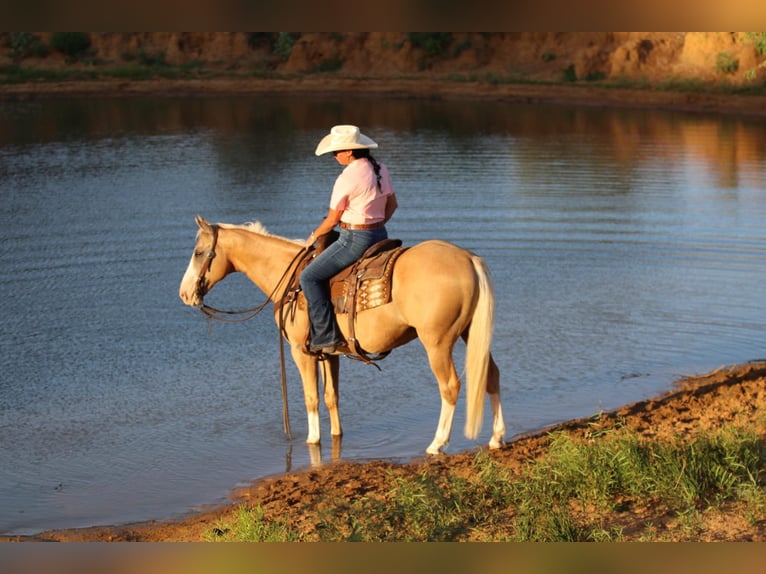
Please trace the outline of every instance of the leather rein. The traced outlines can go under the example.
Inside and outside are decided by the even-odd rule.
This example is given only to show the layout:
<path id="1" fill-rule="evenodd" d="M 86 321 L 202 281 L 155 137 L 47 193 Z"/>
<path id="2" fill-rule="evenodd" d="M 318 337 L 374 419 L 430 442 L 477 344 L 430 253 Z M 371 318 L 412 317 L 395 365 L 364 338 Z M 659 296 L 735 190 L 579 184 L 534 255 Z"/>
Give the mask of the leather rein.
<path id="1" fill-rule="evenodd" d="M 203 302 L 199 307 L 200 311 L 209 319 L 213 319 L 226 322 L 238 322 L 248 320 L 254 317 L 268 305 L 269 299 L 262 304 L 256 307 L 238 311 L 227 311 L 218 309 L 208 305 Z M 210 270 L 213 260 L 216 256 L 216 251 L 219 227 L 216 223 L 211 225 L 212 235 L 212 244 L 206 255 L 205 259 L 200 269 L 195 285 L 196 293 L 201 302 L 208 291 L 206 275 Z M 231 319 L 224 317 L 226 315 L 247 315 L 249 316 L 236 319 Z"/>
<path id="2" fill-rule="evenodd" d="M 215 308 L 202 303 L 198 309 L 210 320 L 214 319 L 226 322 L 242 322 L 253 318 L 270 304 L 277 291 L 292 268 L 293 275 L 296 271 L 295 262 L 305 255 L 306 248 L 302 248 L 288 266 L 269 297 L 261 304 L 255 307 L 238 311 L 226 311 Z M 283 405 L 283 427 L 288 439 L 292 441 L 292 436 L 289 419 L 287 392 L 284 341 L 285 332 L 284 327 L 284 313 L 281 308 L 277 307 L 279 311 L 279 330 L 280 350 L 281 382 Z M 212 244 L 200 269 L 195 286 L 196 292 L 201 302 L 208 290 L 206 276 L 209 271 L 216 253 L 219 225 L 211 224 Z M 276 299 L 275 307 L 285 299 L 286 292 L 281 298 Z M 227 318 L 227 315 L 247 316 L 236 318 Z M 292 281 L 292 276 L 287 283 L 288 287 Z"/>

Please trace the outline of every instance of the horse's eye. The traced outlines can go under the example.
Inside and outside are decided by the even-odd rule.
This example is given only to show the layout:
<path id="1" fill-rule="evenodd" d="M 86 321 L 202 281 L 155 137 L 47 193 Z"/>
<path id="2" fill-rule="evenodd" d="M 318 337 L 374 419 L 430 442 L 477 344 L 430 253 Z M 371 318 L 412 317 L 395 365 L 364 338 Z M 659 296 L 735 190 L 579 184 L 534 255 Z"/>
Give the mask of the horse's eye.
<path id="1" fill-rule="evenodd" d="M 195 250 L 194 253 L 194 257 L 198 258 L 202 256 L 204 252 L 204 251 L 200 249 L 201 250 Z"/>

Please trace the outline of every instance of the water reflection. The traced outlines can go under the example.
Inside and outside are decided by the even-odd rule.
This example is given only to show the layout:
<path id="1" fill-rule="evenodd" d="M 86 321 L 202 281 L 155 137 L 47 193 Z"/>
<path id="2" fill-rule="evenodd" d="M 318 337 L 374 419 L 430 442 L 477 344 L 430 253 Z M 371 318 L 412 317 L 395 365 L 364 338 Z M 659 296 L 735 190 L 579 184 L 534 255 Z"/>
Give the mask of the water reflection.
<path id="1" fill-rule="evenodd" d="M 331 445 L 329 461 L 323 455 L 322 444 L 307 444 L 299 446 L 301 450 L 306 449 L 308 453 L 310 466 L 314 468 L 320 467 L 327 462 L 334 462 L 341 460 L 342 456 L 342 437 L 335 435 L 330 438 Z M 288 473 L 296 470 L 300 470 L 301 467 L 293 468 L 293 445 L 289 445 L 286 460 L 284 472 Z"/>
<path id="2" fill-rule="evenodd" d="M 628 179 L 639 160 L 657 161 L 657 152 L 667 152 L 669 160 L 681 157 L 693 159 L 695 170 L 703 169 L 705 177 L 714 177 L 716 185 L 727 189 L 739 186 L 740 177 L 747 186 L 762 186 L 766 131 L 760 118 L 662 113 L 652 111 L 558 106 L 530 106 L 515 103 L 365 98 L 280 97 L 214 97 L 51 100 L 24 102 L 0 102 L 0 145 L 29 144 L 99 138 L 118 139 L 126 135 L 188 134 L 201 131 L 212 135 L 219 161 L 239 171 L 244 160 L 257 162 L 263 154 L 253 154 L 252 146 L 290 150 L 297 131 L 306 132 L 310 139 L 341 120 L 366 126 L 370 132 L 404 134 L 411 138 L 430 138 L 436 133 L 459 151 L 474 152 L 479 146 L 495 151 L 490 136 L 497 135 L 496 143 L 539 143 L 545 147 L 534 151 L 550 159 L 554 167 L 561 152 L 584 161 L 609 162 Z M 283 163 L 266 154 L 273 168 Z M 647 157 L 646 141 L 653 143 Z M 604 145 L 604 149 L 592 150 L 592 145 Z M 295 151 L 303 157 L 303 148 Z"/>

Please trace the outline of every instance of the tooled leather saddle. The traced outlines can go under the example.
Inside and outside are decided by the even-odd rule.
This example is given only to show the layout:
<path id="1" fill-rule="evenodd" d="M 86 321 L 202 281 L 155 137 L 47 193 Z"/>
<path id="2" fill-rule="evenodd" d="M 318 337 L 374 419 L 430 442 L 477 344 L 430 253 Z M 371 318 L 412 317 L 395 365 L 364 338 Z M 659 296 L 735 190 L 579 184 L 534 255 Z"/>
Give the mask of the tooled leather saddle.
<path id="1" fill-rule="evenodd" d="M 356 315 L 360 312 L 386 304 L 391 301 L 392 278 L 394 264 L 400 255 L 407 250 L 399 239 L 385 239 L 370 246 L 356 262 L 338 273 L 330 279 L 330 295 L 336 314 L 348 314 L 350 331 L 347 338 L 350 350 L 359 358 L 368 363 L 385 357 L 388 352 L 371 357 L 359 346 L 355 336 Z M 309 263 L 338 237 L 338 232 L 334 231 L 319 238 L 298 263 L 286 295 L 277 304 L 280 308 L 286 304 L 297 305 L 299 309 L 306 309 L 306 300 L 300 288 L 299 279 L 300 274 Z"/>

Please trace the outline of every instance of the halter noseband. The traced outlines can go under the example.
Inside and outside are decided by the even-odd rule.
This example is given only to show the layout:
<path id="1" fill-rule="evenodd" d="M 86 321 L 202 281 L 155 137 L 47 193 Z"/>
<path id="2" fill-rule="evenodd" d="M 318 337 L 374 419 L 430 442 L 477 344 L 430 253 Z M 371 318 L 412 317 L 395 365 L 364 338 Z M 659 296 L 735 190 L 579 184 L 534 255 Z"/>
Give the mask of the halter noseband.
<path id="1" fill-rule="evenodd" d="M 210 269 L 212 262 L 216 255 L 215 249 L 216 249 L 218 237 L 218 224 L 211 224 L 212 240 L 212 244 L 201 267 L 196 283 L 196 292 L 201 302 L 207 291 L 207 286 L 206 275 Z"/>

